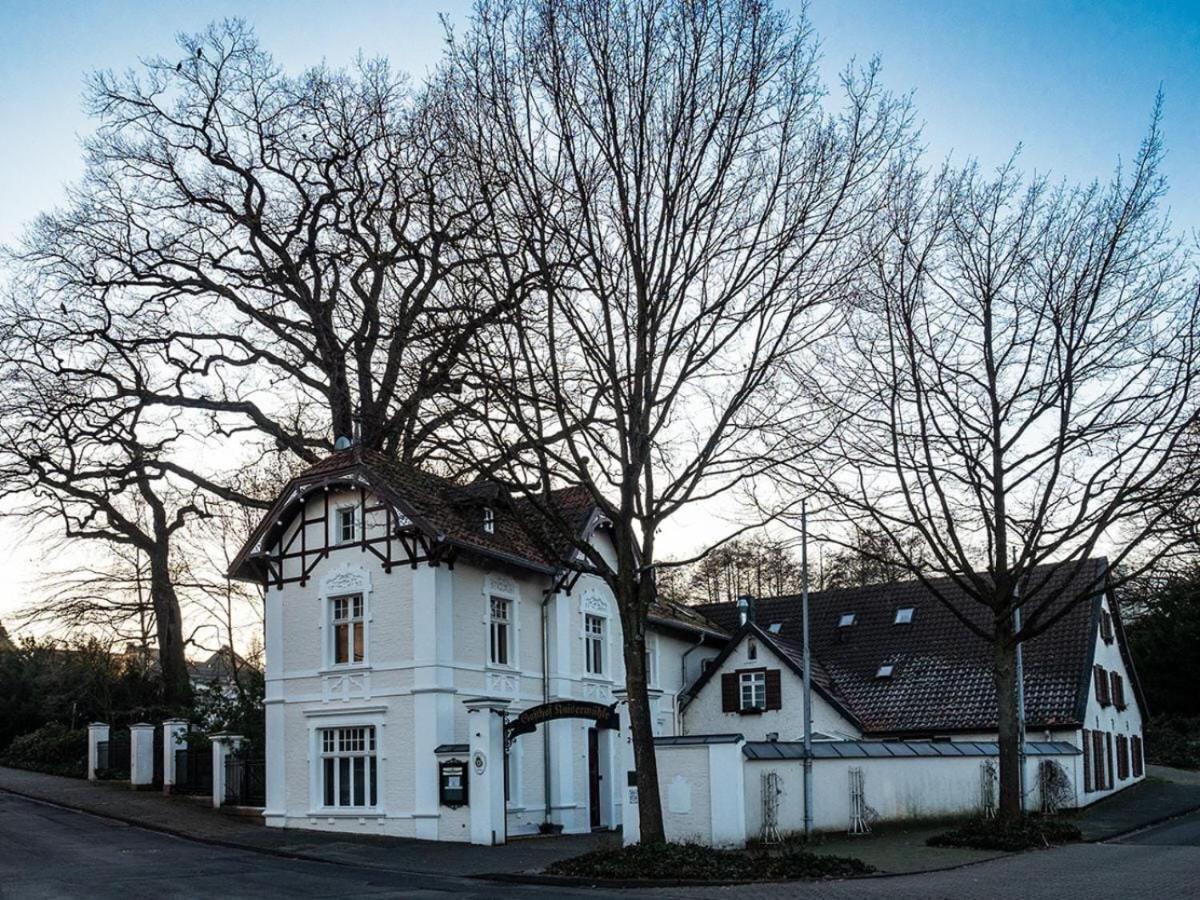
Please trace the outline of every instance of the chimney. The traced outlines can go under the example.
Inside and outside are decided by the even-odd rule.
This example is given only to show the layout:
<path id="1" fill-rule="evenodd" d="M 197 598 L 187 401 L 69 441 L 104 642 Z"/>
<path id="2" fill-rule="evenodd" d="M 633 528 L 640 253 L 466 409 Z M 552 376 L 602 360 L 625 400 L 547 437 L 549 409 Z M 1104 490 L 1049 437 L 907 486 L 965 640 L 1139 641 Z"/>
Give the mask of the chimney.
<path id="1" fill-rule="evenodd" d="M 737 604 L 739 621 L 739 625 L 743 626 L 750 622 L 755 622 L 755 599 L 752 595 L 744 594 L 737 597 Z"/>

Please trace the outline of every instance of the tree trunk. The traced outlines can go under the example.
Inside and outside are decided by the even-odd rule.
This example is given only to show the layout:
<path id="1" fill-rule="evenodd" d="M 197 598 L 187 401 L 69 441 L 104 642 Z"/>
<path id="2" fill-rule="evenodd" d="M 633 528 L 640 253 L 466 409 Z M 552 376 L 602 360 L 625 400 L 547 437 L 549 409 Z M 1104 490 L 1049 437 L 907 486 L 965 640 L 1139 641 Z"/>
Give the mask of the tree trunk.
<path id="1" fill-rule="evenodd" d="M 1008 818 L 1019 817 L 1023 812 L 1020 766 L 1020 743 L 1017 696 L 1016 647 L 1011 612 L 1007 610 L 996 617 L 993 653 L 994 680 L 997 693 L 999 756 L 999 815 Z"/>
<path id="2" fill-rule="evenodd" d="M 171 579 L 168 549 L 160 545 L 150 553 L 151 583 L 151 597 L 155 612 L 160 668 L 163 692 L 163 701 L 167 706 L 184 707 L 191 704 L 191 689 L 186 665 L 180 604 Z"/>
<path id="3" fill-rule="evenodd" d="M 662 816 L 652 722 L 647 684 L 644 618 L 636 613 L 637 599 L 633 603 L 621 605 L 623 631 L 626 637 L 623 641 L 629 714 L 638 798 L 638 811 L 640 823 L 640 840 L 642 844 L 664 843 L 665 834 Z M 640 592 L 640 587 L 633 587 L 634 591 Z"/>

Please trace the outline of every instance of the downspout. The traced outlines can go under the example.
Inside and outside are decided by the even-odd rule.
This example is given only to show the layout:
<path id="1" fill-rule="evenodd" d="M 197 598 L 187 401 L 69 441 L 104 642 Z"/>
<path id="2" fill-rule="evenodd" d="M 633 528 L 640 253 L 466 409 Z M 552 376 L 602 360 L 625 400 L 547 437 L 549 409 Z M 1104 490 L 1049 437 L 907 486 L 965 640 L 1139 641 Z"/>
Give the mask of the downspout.
<path id="1" fill-rule="evenodd" d="M 550 689 L 548 639 L 548 606 L 551 596 L 551 590 L 544 591 L 541 607 L 541 649 L 543 677 L 543 703 L 549 702 Z M 548 722 L 541 725 L 543 749 L 543 759 L 544 821 L 545 829 L 548 833 L 551 819 L 551 788 L 550 749 L 550 727 Z"/>

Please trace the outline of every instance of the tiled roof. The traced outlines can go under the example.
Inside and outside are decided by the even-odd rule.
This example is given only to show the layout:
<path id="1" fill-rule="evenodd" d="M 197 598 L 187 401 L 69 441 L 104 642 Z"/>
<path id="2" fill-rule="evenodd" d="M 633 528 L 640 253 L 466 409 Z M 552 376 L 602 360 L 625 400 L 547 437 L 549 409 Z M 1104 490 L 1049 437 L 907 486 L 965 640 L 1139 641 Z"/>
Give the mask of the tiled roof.
<path id="1" fill-rule="evenodd" d="M 391 495 L 417 527 L 433 538 L 453 544 L 463 551 L 499 558 L 545 571 L 555 570 L 570 551 L 570 543 L 559 530 L 547 527 L 540 535 L 530 524 L 546 519 L 537 512 L 538 506 L 529 497 L 510 498 L 496 486 L 479 482 L 464 484 L 399 462 L 380 453 L 352 448 L 334 453 L 300 473 L 282 493 L 278 504 L 265 516 L 262 533 L 280 518 L 280 507 L 295 489 L 318 483 L 359 478 Z M 576 486 L 553 491 L 547 495 L 548 506 L 565 520 L 567 528 L 581 534 L 595 508 L 587 488 Z M 482 529 L 482 510 L 485 505 L 493 507 L 495 529 L 490 534 Z M 240 556 L 233 569 L 238 570 L 243 561 Z M 248 546 L 260 535 L 257 531 Z"/>
<path id="2" fill-rule="evenodd" d="M 810 629 L 814 659 L 813 680 L 827 680 L 828 691 L 840 700 L 866 734 L 922 734 L 995 729 L 997 717 L 990 644 L 966 627 L 922 582 L 907 582 L 811 593 L 810 598 Z M 1046 632 L 1023 644 L 1027 720 L 1030 728 L 1079 723 L 1089 681 L 1101 593 L 1096 591 L 1091 602 L 1078 603 Z M 1048 566 L 1033 570 L 1029 582 L 1044 585 L 1045 595 L 1071 599 L 1103 582 L 1107 562 L 1095 558 L 1080 565 Z M 774 639 L 781 650 L 800 659 L 801 609 L 799 596 L 757 599 L 754 619 L 763 630 L 780 625 Z M 970 620 L 983 624 L 990 613 L 966 597 L 950 579 L 939 579 L 931 584 Z M 704 615 L 727 629 L 737 629 L 738 607 L 732 602 L 697 606 Z M 912 624 L 893 624 L 897 608 L 914 608 Z M 842 613 L 855 613 L 855 624 L 838 628 Z M 895 666 L 891 678 L 876 678 L 882 664 Z"/>

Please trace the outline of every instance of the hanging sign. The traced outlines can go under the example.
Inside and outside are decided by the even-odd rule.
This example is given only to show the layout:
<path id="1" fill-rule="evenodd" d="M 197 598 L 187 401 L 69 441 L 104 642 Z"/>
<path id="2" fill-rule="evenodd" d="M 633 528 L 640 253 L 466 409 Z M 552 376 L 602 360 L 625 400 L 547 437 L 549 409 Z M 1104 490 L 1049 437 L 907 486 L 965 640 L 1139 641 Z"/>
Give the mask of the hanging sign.
<path id="1" fill-rule="evenodd" d="M 553 701 L 529 708 L 506 724 L 506 737 L 511 738 L 534 731 L 538 725 L 554 720 L 570 718 L 580 718 L 595 721 L 599 729 L 619 729 L 619 721 L 615 703 L 608 705 L 585 701 L 564 700 L 566 701 Z"/>

